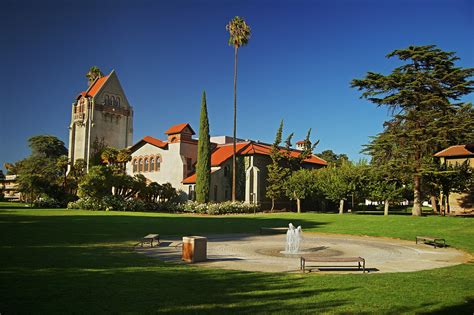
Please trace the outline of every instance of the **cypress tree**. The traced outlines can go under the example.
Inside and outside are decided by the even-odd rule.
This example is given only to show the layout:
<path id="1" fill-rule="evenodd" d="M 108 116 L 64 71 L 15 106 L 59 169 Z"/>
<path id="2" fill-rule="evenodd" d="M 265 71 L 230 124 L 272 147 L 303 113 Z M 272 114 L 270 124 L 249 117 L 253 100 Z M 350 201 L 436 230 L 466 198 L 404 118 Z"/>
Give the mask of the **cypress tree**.
<path id="1" fill-rule="evenodd" d="M 283 166 L 282 163 L 284 158 L 283 154 L 280 149 L 280 144 L 282 140 L 283 120 L 282 120 L 276 134 L 275 140 L 272 145 L 271 152 L 270 156 L 272 160 L 272 163 L 267 165 L 268 174 L 267 181 L 266 193 L 266 197 L 271 199 L 272 203 L 271 211 L 273 210 L 275 205 L 275 201 L 282 197 L 284 194 L 284 185 L 286 177 L 289 175 L 289 169 Z"/>
<path id="2" fill-rule="evenodd" d="M 209 198 L 211 173 L 211 150 L 209 130 L 209 124 L 208 117 L 205 90 L 202 96 L 201 110 L 200 117 L 199 138 L 198 147 L 197 168 L 196 172 L 197 176 L 196 185 L 196 201 L 203 203 L 208 202 Z"/>

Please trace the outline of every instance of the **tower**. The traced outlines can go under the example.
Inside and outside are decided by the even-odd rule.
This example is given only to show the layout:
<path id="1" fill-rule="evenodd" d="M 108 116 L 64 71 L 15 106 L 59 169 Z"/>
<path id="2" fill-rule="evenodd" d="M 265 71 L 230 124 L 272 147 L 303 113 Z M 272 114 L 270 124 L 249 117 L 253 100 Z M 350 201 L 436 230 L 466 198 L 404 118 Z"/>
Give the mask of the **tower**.
<path id="1" fill-rule="evenodd" d="M 92 146 L 94 142 L 102 142 L 107 146 L 113 147 L 117 149 L 121 149 L 132 145 L 133 123 L 133 110 L 126 97 L 122 87 L 114 70 L 108 76 L 103 76 L 97 68 L 97 74 L 91 78 L 88 73 L 89 82 L 89 86 L 87 90 L 80 93 L 72 105 L 71 120 L 69 128 L 69 160 L 75 163 L 76 160 L 83 159 L 89 168 L 91 154 L 93 150 Z"/>

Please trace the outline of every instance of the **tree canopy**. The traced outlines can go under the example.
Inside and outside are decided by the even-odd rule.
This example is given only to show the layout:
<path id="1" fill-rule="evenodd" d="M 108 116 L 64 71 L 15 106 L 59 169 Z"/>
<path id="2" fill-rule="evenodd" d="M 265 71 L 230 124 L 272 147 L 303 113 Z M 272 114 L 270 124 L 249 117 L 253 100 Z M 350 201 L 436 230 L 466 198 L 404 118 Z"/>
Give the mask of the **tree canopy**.
<path id="1" fill-rule="evenodd" d="M 369 100 L 378 106 L 385 106 L 389 109 L 392 116 L 390 120 L 386 122 L 384 132 L 379 136 L 394 143 L 396 147 L 396 156 L 400 157 L 399 161 L 403 161 L 399 167 L 412 177 L 414 193 L 413 215 L 421 215 L 423 161 L 427 157 L 444 148 L 457 143 L 453 143 L 456 139 L 466 138 L 466 133 L 472 133 L 473 121 L 462 121 L 460 112 L 472 113 L 472 105 L 461 102 L 460 98 L 473 90 L 473 81 L 469 79 L 474 73 L 474 68 L 461 68 L 455 66 L 455 61 L 459 59 L 454 52 L 445 52 L 433 45 L 427 46 L 411 46 L 405 49 L 396 50 L 387 55 L 388 59 L 395 57 L 402 61 L 403 65 L 397 67 L 388 75 L 372 72 L 368 72 L 364 79 L 352 79 L 351 86 L 363 91 L 361 97 Z M 372 153 L 378 150 L 382 146 L 373 146 Z"/>

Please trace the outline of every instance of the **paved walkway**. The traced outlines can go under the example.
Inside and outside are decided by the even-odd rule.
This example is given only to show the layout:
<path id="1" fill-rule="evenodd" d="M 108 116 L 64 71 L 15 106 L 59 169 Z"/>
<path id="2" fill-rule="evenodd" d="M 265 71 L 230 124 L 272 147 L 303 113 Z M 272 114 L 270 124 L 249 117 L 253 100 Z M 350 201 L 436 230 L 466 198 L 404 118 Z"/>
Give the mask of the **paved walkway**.
<path id="1" fill-rule="evenodd" d="M 436 248 L 423 244 L 415 244 L 415 241 L 408 241 L 384 238 L 357 236 L 310 233 L 303 233 L 304 239 L 300 250 L 303 254 L 308 253 L 325 257 L 337 256 L 342 257 L 360 256 L 366 259 L 366 267 L 370 273 L 407 272 L 439 268 L 468 262 L 472 257 L 467 253 L 451 248 Z M 207 251 L 208 261 L 194 264 L 197 266 L 237 270 L 271 272 L 299 272 L 299 258 L 302 254 L 292 255 L 284 254 L 286 234 L 272 235 L 229 234 L 231 235 L 208 235 L 208 247 Z M 150 248 L 137 248 L 138 252 L 166 261 L 181 263 L 181 238 L 165 237 L 159 247 Z M 319 273 L 362 273 L 353 268 L 321 268 L 321 270 L 313 269 Z"/>

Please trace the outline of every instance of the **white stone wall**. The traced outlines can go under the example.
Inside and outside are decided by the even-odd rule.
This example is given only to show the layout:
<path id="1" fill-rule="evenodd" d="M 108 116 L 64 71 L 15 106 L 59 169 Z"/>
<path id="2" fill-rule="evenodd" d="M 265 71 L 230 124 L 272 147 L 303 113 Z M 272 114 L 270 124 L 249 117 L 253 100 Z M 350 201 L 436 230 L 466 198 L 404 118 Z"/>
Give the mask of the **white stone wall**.
<path id="1" fill-rule="evenodd" d="M 145 172 L 141 172 L 148 180 L 162 184 L 169 182 L 175 189 L 184 191 L 186 194 L 188 191 L 187 185 L 183 185 L 182 181 L 187 175 L 186 157 L 190 157 L 193 163 L 196 161 L 197 145 L 178 142 L 176 143 L 169 144 L 166 150 L 147 143 L 132 153 L 132 160 L 127 165 L 127 174 L 133 176 L 138 173 L 133 173 L 133 167 L 132 162 L 134 157 L 146 157 L 160 155 L 161 158 L 160 171 Z"/>

